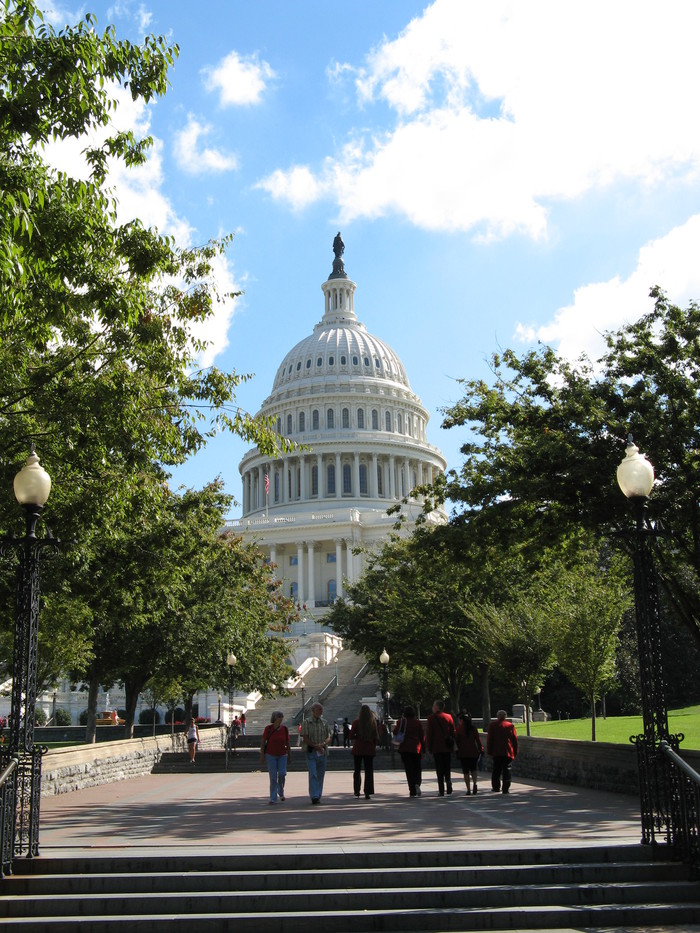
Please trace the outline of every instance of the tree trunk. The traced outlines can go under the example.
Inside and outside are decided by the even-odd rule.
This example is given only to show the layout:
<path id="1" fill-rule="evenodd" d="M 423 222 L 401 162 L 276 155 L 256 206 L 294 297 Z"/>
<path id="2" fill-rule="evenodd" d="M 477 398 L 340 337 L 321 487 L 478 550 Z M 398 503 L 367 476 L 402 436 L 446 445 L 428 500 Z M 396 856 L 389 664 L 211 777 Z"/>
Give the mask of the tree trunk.
<path id="1" fill-rule="evenodd" d="M 94 744 L 96 740 L 96 728 L 97 700 L 100 686 L 99 677 L 93 668 L 91 669 L 88 682 L 89 686 L 86 731 L 85 740 L 86 744 Z"/>
<path id="2" fill-rule="evenodd" d="M 482 725 L 483 731 L 487 731 L 491 720 L 490 681 L 490 673 L 488 665 L 484 664 L 479 666 L 479 671 L 481 691 Z"/>
<path id="3" fill-rule="evenodd" d="M 526 731 L 526 735 L 529 736 L 531 735 L 530 720 L 530 713 L 529 700 L 526 694 L 524 698 L 525 711 Z"/>
<path id="4" fill-rule="evenodd" d="M 594 693 L 591 697 L 592 724 L 592 741 L 596 741 L 596 711 L 595 696 Z"/>
<path id="5" fill-rule="evenodd" d="M 134 682 L 129 683 L 125 682 L 125 706 L 126 704 L 124 734 L 125 738 L 133 738 L 134 734 L 134 730 L 135 710 L 139 695 L 143 686 L 143 682 L 139 681 L 138 683 Z"/>
<path id="6" fill-rule="evenodd" d="M 193 698 L 193 694 L 189 693 L 184 699 L 184 706 L 185 714 L 184 718 L 185 724 L 185 729 L 189 724 L 190 718 L 192 718 Z M 233 715 L 231 710 L 230 715 L 232 720 Z"/>

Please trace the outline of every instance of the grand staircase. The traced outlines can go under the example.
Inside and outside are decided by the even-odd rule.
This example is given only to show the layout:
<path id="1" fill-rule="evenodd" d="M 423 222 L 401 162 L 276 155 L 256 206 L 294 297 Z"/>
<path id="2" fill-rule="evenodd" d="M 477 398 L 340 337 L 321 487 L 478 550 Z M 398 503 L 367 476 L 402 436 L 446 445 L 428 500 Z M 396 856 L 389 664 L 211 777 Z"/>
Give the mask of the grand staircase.
<path id="1" fill-rule="evenodd" d="M 307 714 L 309 701 L 317 698 L 323 693 L 324 716 L 330 724 L 335 720 L 341 721 L 346 716 L 352 721 L 356 716 L 363 698 L 376 695 L 379 689 L 379 678 L 377 673 L 367 669 L 365 659 L 346 648 L 338 654 L 335 662 L 309 671 L 304 677 Z M 283 711 L 291 730 L 294 726 L 294 717 L 302 709 L 301 689 L 297 688 L 296 693 L 288 696 L 275 696 L 258 704 L 256 708 L 247 714 L 247 732 L 262 733 L 264 726 L 270 722 L 271 713 L 278 709 Z M 330 685 L 337 673 L 337 684 Z"/>
<path id="2" fill-rule="evenodd" d="M 272 931 L 340 931 L 559 930 L 688 930 L 690 924 L 700 924 L 700 886 L 678 862 L 653 862 L 651 849 L 637 845 L 587 848 L 477 851 L 432 850 L 344 852 L 298 850 L 289 854 L 274 853 L 55 858 L 40 857 L 23 865 L 22 872 L 0 881 L 0 929 L 58 933 L 122 930 L 132 933 L 179 930 L 206 933 L 225 931 L 265 933 Z"/>

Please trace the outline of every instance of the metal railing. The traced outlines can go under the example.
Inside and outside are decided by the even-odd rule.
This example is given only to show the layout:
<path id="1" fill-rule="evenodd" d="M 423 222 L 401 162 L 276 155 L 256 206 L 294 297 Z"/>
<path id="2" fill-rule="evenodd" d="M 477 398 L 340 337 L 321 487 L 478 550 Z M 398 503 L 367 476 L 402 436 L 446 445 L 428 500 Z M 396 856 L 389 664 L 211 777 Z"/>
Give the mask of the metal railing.
<path id="1" fill-rule="evenodd" d="M 336 687 L 338 683 L 338 677 L 336 673 L 326 686 L 319 692 L 318 697 L 318 701 L 322 702 L 332 689 Z"/>
<path id="2" fill-rule="evenodd" d="M 15 818 L 12 813 L 8 813 L 8 808 L 15 806 L 17 773 L 20 762 L 18 757 L 12 757 L 0 775 L 0 878 L 11 873 L 14 853 Z"/>
<path id="3" fill-rule="evenodd" d="M 369 666 L 369 662 L 365 662 L 365 663 L 360 670 L 353 678 L 353 684 L 356 685 L 364 676 Z"/>
<path id="4" fill-rule="evenodd" d="M 666 806 L 668 817 L 669 837 L 668 841 L 682 860 L 690 865 L 694 877 L 700 876 L 700 775 L 663 739 L 659 744 L 659 748 L 665 760 L 667 774 L 664 783 L 668 791 Z"/>

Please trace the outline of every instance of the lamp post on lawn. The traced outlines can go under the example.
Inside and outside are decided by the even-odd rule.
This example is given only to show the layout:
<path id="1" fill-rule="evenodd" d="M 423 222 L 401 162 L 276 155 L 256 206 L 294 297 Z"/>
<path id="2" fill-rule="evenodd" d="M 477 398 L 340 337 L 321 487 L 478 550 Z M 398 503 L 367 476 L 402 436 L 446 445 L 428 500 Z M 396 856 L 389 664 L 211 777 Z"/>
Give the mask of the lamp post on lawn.
<path id="1" fill-rule="evenodd" d="M 8 537 L 0 541 L 0 555 L 14 550 L 18 556 L 14 635 L 11 713 L 9 727 L 9 740 L 0 753 L 0 773 L 11 769 L 8 778 L 0 790 L 0 876 L 10 872 L 14 857 L 25 855 L 30 858 L 38 855 L 41 770 L 42 753 L 47 750 L 34 744 L 35 711 L 37 691 L 37 663 L 39 604 L 39 553 L 47 546 L 57 551 L 58 543 L 49 531 L 44 539 L 37 539 L 36 526 L 51 491 L 51 478 L 42 467 L 32 445 L 29 456 L 14 480 L 15 495 L 25 514 L 25 534 L 23 538 Z"/>
<path id="2" fill-rule="evenodd" d="M 646 519 L 646 504 L 654 482 L 653 466 L 634 444 L 630 434 L 624 459 L 617 468 L 617 481 L 622 491 L 632 504 L 636 527 L 628 533 L 633 557 L 635 610 L 639 660 L 644 733 L 630 738 L 637 748 L 639 771 L 642 828 L 642 842 L 648 844 L 656 843 L 655 835 L 661 835 L 670 843 L 674 791 L 669 764 L 660 747 L 662 741 L 677 752 L 681 736 L 670 736 L 669 731 L 664 679 L 661 662 L 661 632 L 657 577 L 650 540 L 654 533 Z"/>
<path id="3" fill-rule="evenodd" d="M 382 666 L 382 683 L 383 705 L 384 739 L 388 741 L 387 737 L 389 725 L 388 719 L 389 715 L 388 671 L 388 665 L 391 658 L 385 648 L 384 648 L 379 658 L 380 663 Z"/>
<path id="4" fill-rule="evenodd" d="M 304 717 L 305 707 L 305 683 L 302 678 L 302 680 L 300 685 L 301 689 L 302 699 L 301 716 L 302 721 Z"/>
<path id="5" fill-rule="evenodd" d="M 234 668 L 237 662 L 237 659 L 233 651 L 229 651 L 226 660 L 229 672 L 229 680 L 228 684 L 229 692 L 229 719 L 230 717 L 229 729 L 233 721 L 233 705 L 234 683 Z"/>

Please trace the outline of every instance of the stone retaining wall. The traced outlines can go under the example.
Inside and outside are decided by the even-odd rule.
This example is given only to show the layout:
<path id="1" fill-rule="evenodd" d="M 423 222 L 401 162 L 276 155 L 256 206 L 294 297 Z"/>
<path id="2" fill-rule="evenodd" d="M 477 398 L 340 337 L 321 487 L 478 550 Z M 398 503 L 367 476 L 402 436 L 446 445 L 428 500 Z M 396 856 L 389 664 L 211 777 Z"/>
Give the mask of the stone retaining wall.
<path id="1" fill-rule="evenodd" d="M 151 773 L 163 752 L 176 751 L 186 752 L 187 747 L 184 733 L 174 735 L 174 740 L 169 736 L 132 739 L 93 745 L 87 745 L 51 750 L 44 755 L 42 764 L 41 796 L 52 796 L 90 787 L 129 779 Z M 205 729 L 200 728 L 200 748 L 223 748 L 225 728 L 216 726 Z"/>

